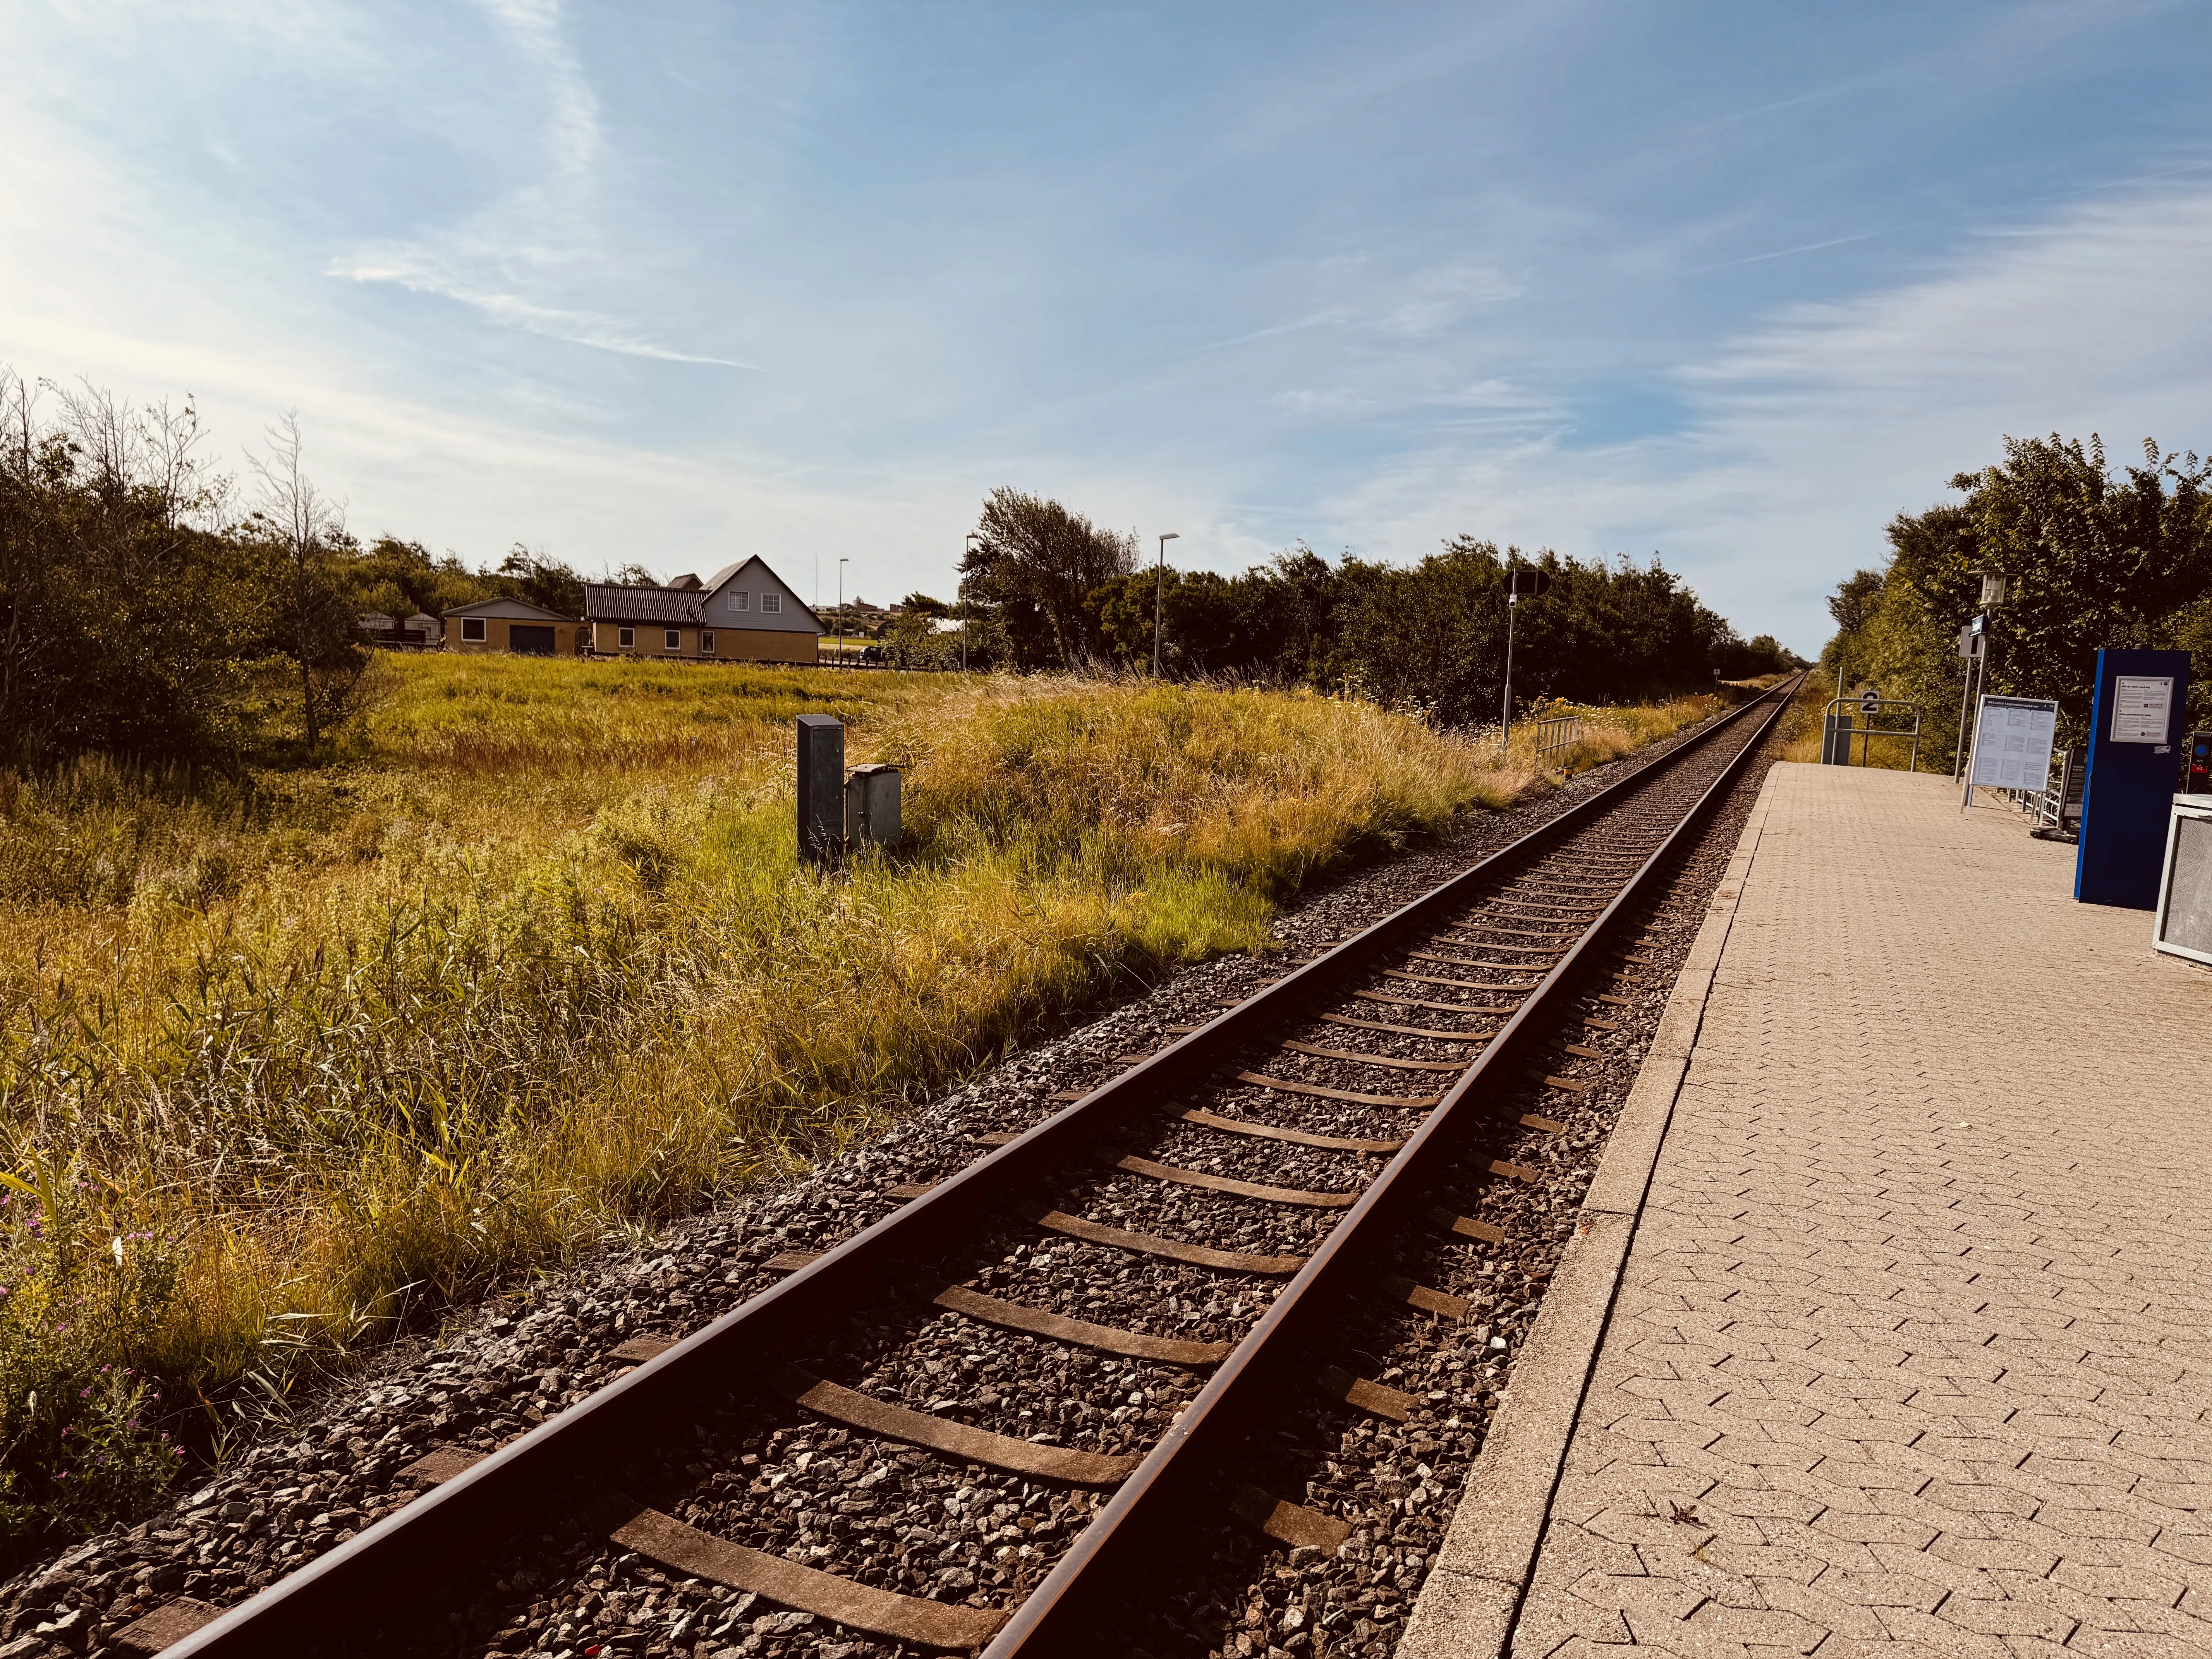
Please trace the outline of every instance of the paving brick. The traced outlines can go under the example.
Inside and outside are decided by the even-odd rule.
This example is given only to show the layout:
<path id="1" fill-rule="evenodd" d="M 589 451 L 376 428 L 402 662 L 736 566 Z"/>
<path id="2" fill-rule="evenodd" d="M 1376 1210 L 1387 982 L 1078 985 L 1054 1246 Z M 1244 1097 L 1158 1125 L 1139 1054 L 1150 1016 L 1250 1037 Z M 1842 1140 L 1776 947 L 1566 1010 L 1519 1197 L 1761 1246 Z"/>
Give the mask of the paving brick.
<path id="1" fill-rule="evenodd" d="M 1788 765 L 1771 771 L 1730 879 L 1735 907 L 1689 1047 L 1686 1064 L 1510 1650 L 1590 1659 L 1638 1646 L 1675 1656 L 1818 1654 L 1821 1659 L 2212 1656 L 2212 1096 L 2178 1084 L 2212 1066 L 2212 974 L 2148 951 L 2144 915 L 2071 902 L 2071 848 L 2030 841 L 2016 813 L 1984 805 L 1964 817 L 1942 779 Z M 1693 1486 L 1698 1527 L 1655 1518 Z"/>

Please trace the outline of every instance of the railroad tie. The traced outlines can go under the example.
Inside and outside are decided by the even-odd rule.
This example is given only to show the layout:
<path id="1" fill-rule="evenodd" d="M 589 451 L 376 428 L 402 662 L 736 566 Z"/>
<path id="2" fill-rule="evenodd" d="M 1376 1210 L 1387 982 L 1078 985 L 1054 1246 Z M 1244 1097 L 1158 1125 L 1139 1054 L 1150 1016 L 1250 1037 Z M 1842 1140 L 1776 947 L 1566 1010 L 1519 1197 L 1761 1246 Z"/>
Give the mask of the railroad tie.
<path id="1" fill-rule="evenodd" d="M 1323 1512 L 1278 1499 L 1257 1487 L 1241 1488 L 1231 1502 L 1231 1511 L 1267 1536 L 1294 1547 L 1312 1547 L 1330 1556 L 1352 1535 L 1351 1526 Z"/>
<path id="2" fill-rule="evenodd" d="M 1395 1275 L 1382 1275 L 1376 1280 L 1377 1286 L 1387 1297 L 1422 1310 L 1452 1318 L 1465 1318 L 1472 1305 L 1467 1299 L 1419 1284 L 1408 1279 Z"/>
<path id="3" fill-rule="evenodd" d="M 396 1478 L 396 1484 L 416 1484 L 428 1486 L 444 1484 L 483 1460 L 489 1455 L 448 1446 L 437 1447 L 401 1469 Z M 617 1349 L 615 1358 L 623 1358 L 622 1350 Z"/>
<path id="4" fill-rule="evenodd" d="M 1564 1046 L 1564 1052 L 1577 1056 L 1601 1060 L 1609 1058 L 1603 1051 L 1577 1044 L 1568 1043 Z"/>
<path id="5" fill-rule="evenodd" d="M 821 1417 L 862 1431 L 1018 1474 L 1086 1486 L 1111 1486 L 1126 1478 L 1143 1462 L 1140 1455 L 1112 1455 L 1035 1443 L 986 1431 L 882 1401 L 816 1376 L 799 1366 L 784 1363 L 764 1368 L 760 1376 L 767 1389 Z"/>
<path id="6" fill-rule="evenodd" d="M 1108 1151 L 1097 1154 L 1116 1169 L 1158 1180 L 1225 1192 L 1264 1201 L 1322 1208 L 1346 1208 L 1357 1202 L 1358 1192 L 1327 1192 L 1285 1188 L 1216 1176 L 1133 1156 L 1118 1157 Z"/>
<path id="7" fill-rule="evenodd" d="M 1417 974 L 1407 970 L 1382 969 L 1385 977 L 1414 983 L 1474 990 L 1496 988 L 1486 983 L 1450 977 Z M 1498 965 L 1474 962 L 1468 962 L 1455 964 L 1472 968 Z"/>
<path id="8" fill-rule="evenodd" d="M 1584 1015 L 1582 1018 L 1582 1024 L 1586 1026 L 1601 1030 L 1608 1031 L 1617 1031 L 1623 1029 L 1619 1023 L 1592 1016 Z"/>
<path id="9" fill-rule="evenodd" d="M 1178 1120 L 1212 1129 L 1326 1149 L 1370 1153 L 1391 1153 L 1404 1146 L 1403 1139 L 1376 1140 L 1327 1136 L 1220 1116 L 1201 1109 L 1180 1112 Z"/>
<path id="10" fill-rule="evenodd" d="M 1449 1231 L 1492 1244 L 1504 1243 L 1505 1237 L 1503 1230 L 1491 1224 L 1471 1218 L 1461 1216 L 1448 1209 L 1435 1206 L 1430 1212 L 1431 1220 Z"/>
<path id="11" fill-rule="evenodd" d="M 935 1182 L 896 1183 L 883 1189 L 887 1196 L 903 1200 L 909 1200 L 923 1197 L 939 1183 Z"/>
<path id="12" fill-rule="evenodd" d="M 1365 1093 L 1285 1079 L 1255 1072 L 1240 1071 L 1237 1075 L 1239 1081 L 1282 1091 L 1360 1104 L 1425 1109 L 1439 1103 L 1442 1096 L 1401 1096 Z"/>
<path id="13" fill-rule="evenodd" d="M 1307 1257 L 1297 1255 L 1267 1255 L 1223 1250 L 1092 1222 L 1042 1205 L 1033 1205 L 1019 1210 L 1025 1218 L 1041 1227 L 1087 1242 L 1218 1269 L 1271 1276 L 1286 1276 L 1296 1273 L 1306 1264 Z"/>
<path id="14" fill-rule="evenodd" d="M 960 1285 L 948 1285 L 932 1297 L 934 1304 L 981 1322 L 1099 1351 L 1183 1366 L 1197 1367 L 1218 1364 L 1231 1352 L 1233 1344 L 1163 1338 L 1091 1323 L 984 1295 Z"/>
<path id="15" fill-rule="evenodd" d="M 1486 1007 L 1398 997 L 1378 992 L 1358 991 L 1352 994 L 1355 999 L 1391 1006 L 1419 1009 L 1468 1015 L 1484 1015 L 1504 1012 Z M 1476 988 L 1500 991 L 1527 991 L 1534 988 L 1523 985 L 1496 984 Z"/>
<path id="16" fill-rule="evenodd" d="M 1547 1074 L 1542 1080 L 1547 1086 L 1573 1094 L 1580 1094 L 1587 1092 L 1595 1085 L 1592 1082 Z"/>
<path id="17" fill-rule="evenodd" d="M 1528 1166 L 1504 1160 L 1492 1160 L 1487 1168 L 1492 1175 L 1518 1180 L 1529 1184 L 1539 1184 L 1542 1178 L 1540 1172 Z"/>
<path id="18" fill-rule="evenodd" d="M 1467 1069 L 1463 1063 L 1456 1060 L 1424 1060 L 1369 1054 L 1316 1046 L 1296 1041 L 1285 1041 L 1280 1045 L 1284 1049 L 1320 1058 L 1394 1069 L 1440 1072 L 1459 1073 Z"/>
<path id="19" fill-rule="evenodd" d="M 1489 1041 L 1498 1034 L 1494 1031 L 1454 1031 L 1366 1021 L 1346 1016 L 1322 1012 L 1316 1017 L 1324 1022 L 1362 1030 L 1448 1042 L 1481 1042 Z M 1511 1010 L 1467 1009 L 1460 1012 L 1508 1012 Z"/>
<path id="20" fill-rule="evenodd" d="M 1529 1113 L 1520 1115 L 1519 1121 L 1522 1126 L 1555 1134 L 1565 1133 L 1567 1127 L 1565 1123 L 1538 1114 Z"/>
<path id="21" fill-rule="evenodd" d="M 113 1641 L 119 1649 L 136 1655 L 151 1656 L 185 1638 L 220 1616 L 222 1610 L 191 1597 L 179 1597 L 141 1616 L 116 1634 Z"/>
<path id="22" fill-rule="evenodd" d="M 1008 1617 L 1006 1610 L 970 1608 L 878 1589 L 722 1539 L 617 1494 L 610 1494 L 608 1514 L 626 1516 L 606 1530 L 610 1540 L 689 1577 L 702 1579 L 896 1641 L 943 1650 L 975 1649 L 989 1640 Z"/>
<path id="23" fill-rule="evenodd" d="M 1401 1423 L 1407 1421 L 1414 1398 L 1409 1394 L 1359 1377 L 1333 1364 L 1323 1364 L 1314 1379 L 1326 1395 L 1372 1413 Z"/>
<path id="24" fill-rule="evenodd" d="M 827 1252 L 806 1250 L 783 1251 L 769 1258 L 763 1265 L 766 1270 L 777 1273 L 792 1273 L 810 1265 Z"/>

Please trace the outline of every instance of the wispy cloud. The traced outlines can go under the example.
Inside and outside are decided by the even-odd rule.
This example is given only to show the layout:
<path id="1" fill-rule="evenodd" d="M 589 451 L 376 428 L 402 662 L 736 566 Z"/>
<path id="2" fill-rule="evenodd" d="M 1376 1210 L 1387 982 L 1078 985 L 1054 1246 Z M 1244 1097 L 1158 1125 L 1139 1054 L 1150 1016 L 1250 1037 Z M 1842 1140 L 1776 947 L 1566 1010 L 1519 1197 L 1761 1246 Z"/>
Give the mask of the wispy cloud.
<path id="1" fill-rule="evenodd" d="M 1329 504 L 1329 521 L 1392 547 L 1417 547 L 1466 527 L 1585 555 L 1658 549 L 1726 614 L 1770 618 L 1801 650 L 1817 647 L 1827 626 L 1820 600 L 1840 574 L 1880 560 L 1887 520 L 1946 497 L 1948 477 L 1995 459 L 2003 434 L 2099 432 L 2124 445 L 2154 435 L 2170 447 L 2207 447 L 2203 386 L 2212 380 L 2212 296 L 2200 274 L 2212 266 L 2212 190 L 2095 199 L 2004 239 L 1971 242 L 1933 275 L 1840 302 L 1788 307 L 1675 373 L 1692 413 L 1681 430 L 1600 446 L 1576 446 L 1567 429 L 1535 430 L 1472 453 L 1450 446 L 1403 458 Z"/>
<path id="2" fill-rule="evenodd" d="M 538 139 L 540 174 L 448 228 L 362 246 L 329 260 L 326 274 L 366 283 L 388 283 L 451 300 L 504 325 L 587 348 L 654 360 L 765 372 L 753 362 L 665 343 L 636 325 L 601 308 L 566 301 L 566 292 L 581 287 L 618 292 L 631 289 L 623 261 L 611 255 L 599 207 L 599 167 L 606 145 L 598 100 L 563 30 L 561 0 L 483 0 L 488 13 L 536 78 L 544 110 Z"/>

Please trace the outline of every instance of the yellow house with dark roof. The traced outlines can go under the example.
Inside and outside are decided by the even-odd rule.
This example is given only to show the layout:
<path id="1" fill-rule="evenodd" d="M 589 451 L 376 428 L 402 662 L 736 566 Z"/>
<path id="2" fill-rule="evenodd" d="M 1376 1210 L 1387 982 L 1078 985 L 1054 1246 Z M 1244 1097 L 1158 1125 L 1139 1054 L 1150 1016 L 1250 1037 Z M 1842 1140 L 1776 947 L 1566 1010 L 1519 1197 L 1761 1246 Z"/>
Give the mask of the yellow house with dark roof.
<path id="1" fill-rule="evenodd" d="M 811 664 L 817 660 L 817 640 L 827 629 L 817 616 L 763 560 L 756 556 L 726 566 L 707 582 L 688 574 L 659 587 L 588 585 L 585 592 L 588 650 L 598 655 Z"/>

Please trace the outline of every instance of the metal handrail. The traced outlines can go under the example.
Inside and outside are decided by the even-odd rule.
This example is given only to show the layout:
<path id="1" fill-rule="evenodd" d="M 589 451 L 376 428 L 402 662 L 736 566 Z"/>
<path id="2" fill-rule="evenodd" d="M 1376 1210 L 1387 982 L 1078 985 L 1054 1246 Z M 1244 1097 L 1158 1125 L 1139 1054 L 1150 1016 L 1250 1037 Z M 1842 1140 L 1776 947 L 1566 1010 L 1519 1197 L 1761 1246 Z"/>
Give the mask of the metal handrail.
<path id="1" fill-rule="evenodd" d="M 1571 747 L 1580 740 L 1581 717 L 1576 714 L 1540 718 L 1531 722 L 1536 731 L 1536 750 L 1539 760 Z"/>
<path id="2" fill-rule="evenodd" d="M 1849 765 L 1851 738 L 1863 737 L 1869 741 L 1861 753 L 1860 765 L 1870 764 L 1870 741 L 1875 736 L 1911 737 L 1912 744 L 1909 769 L 1917 773 L 1917 751 L 1922 729 L 1922 716 L 1919 704 L 1905 700 L 1881 698 L 1870 699 L 1837 696 L 1829 700 L 1824 711 L 1823 763 Z M 1877 712 L 1889 708 L 1911 710 L 1911 726 L 1908 728 L 1855 726 L 1848 723 L 1850 710 L 1865 711 L 1870 707 Z M 1836 738 L 1842 739 L 1843 760 L 1831 760 L 1832 745 Z"/>

